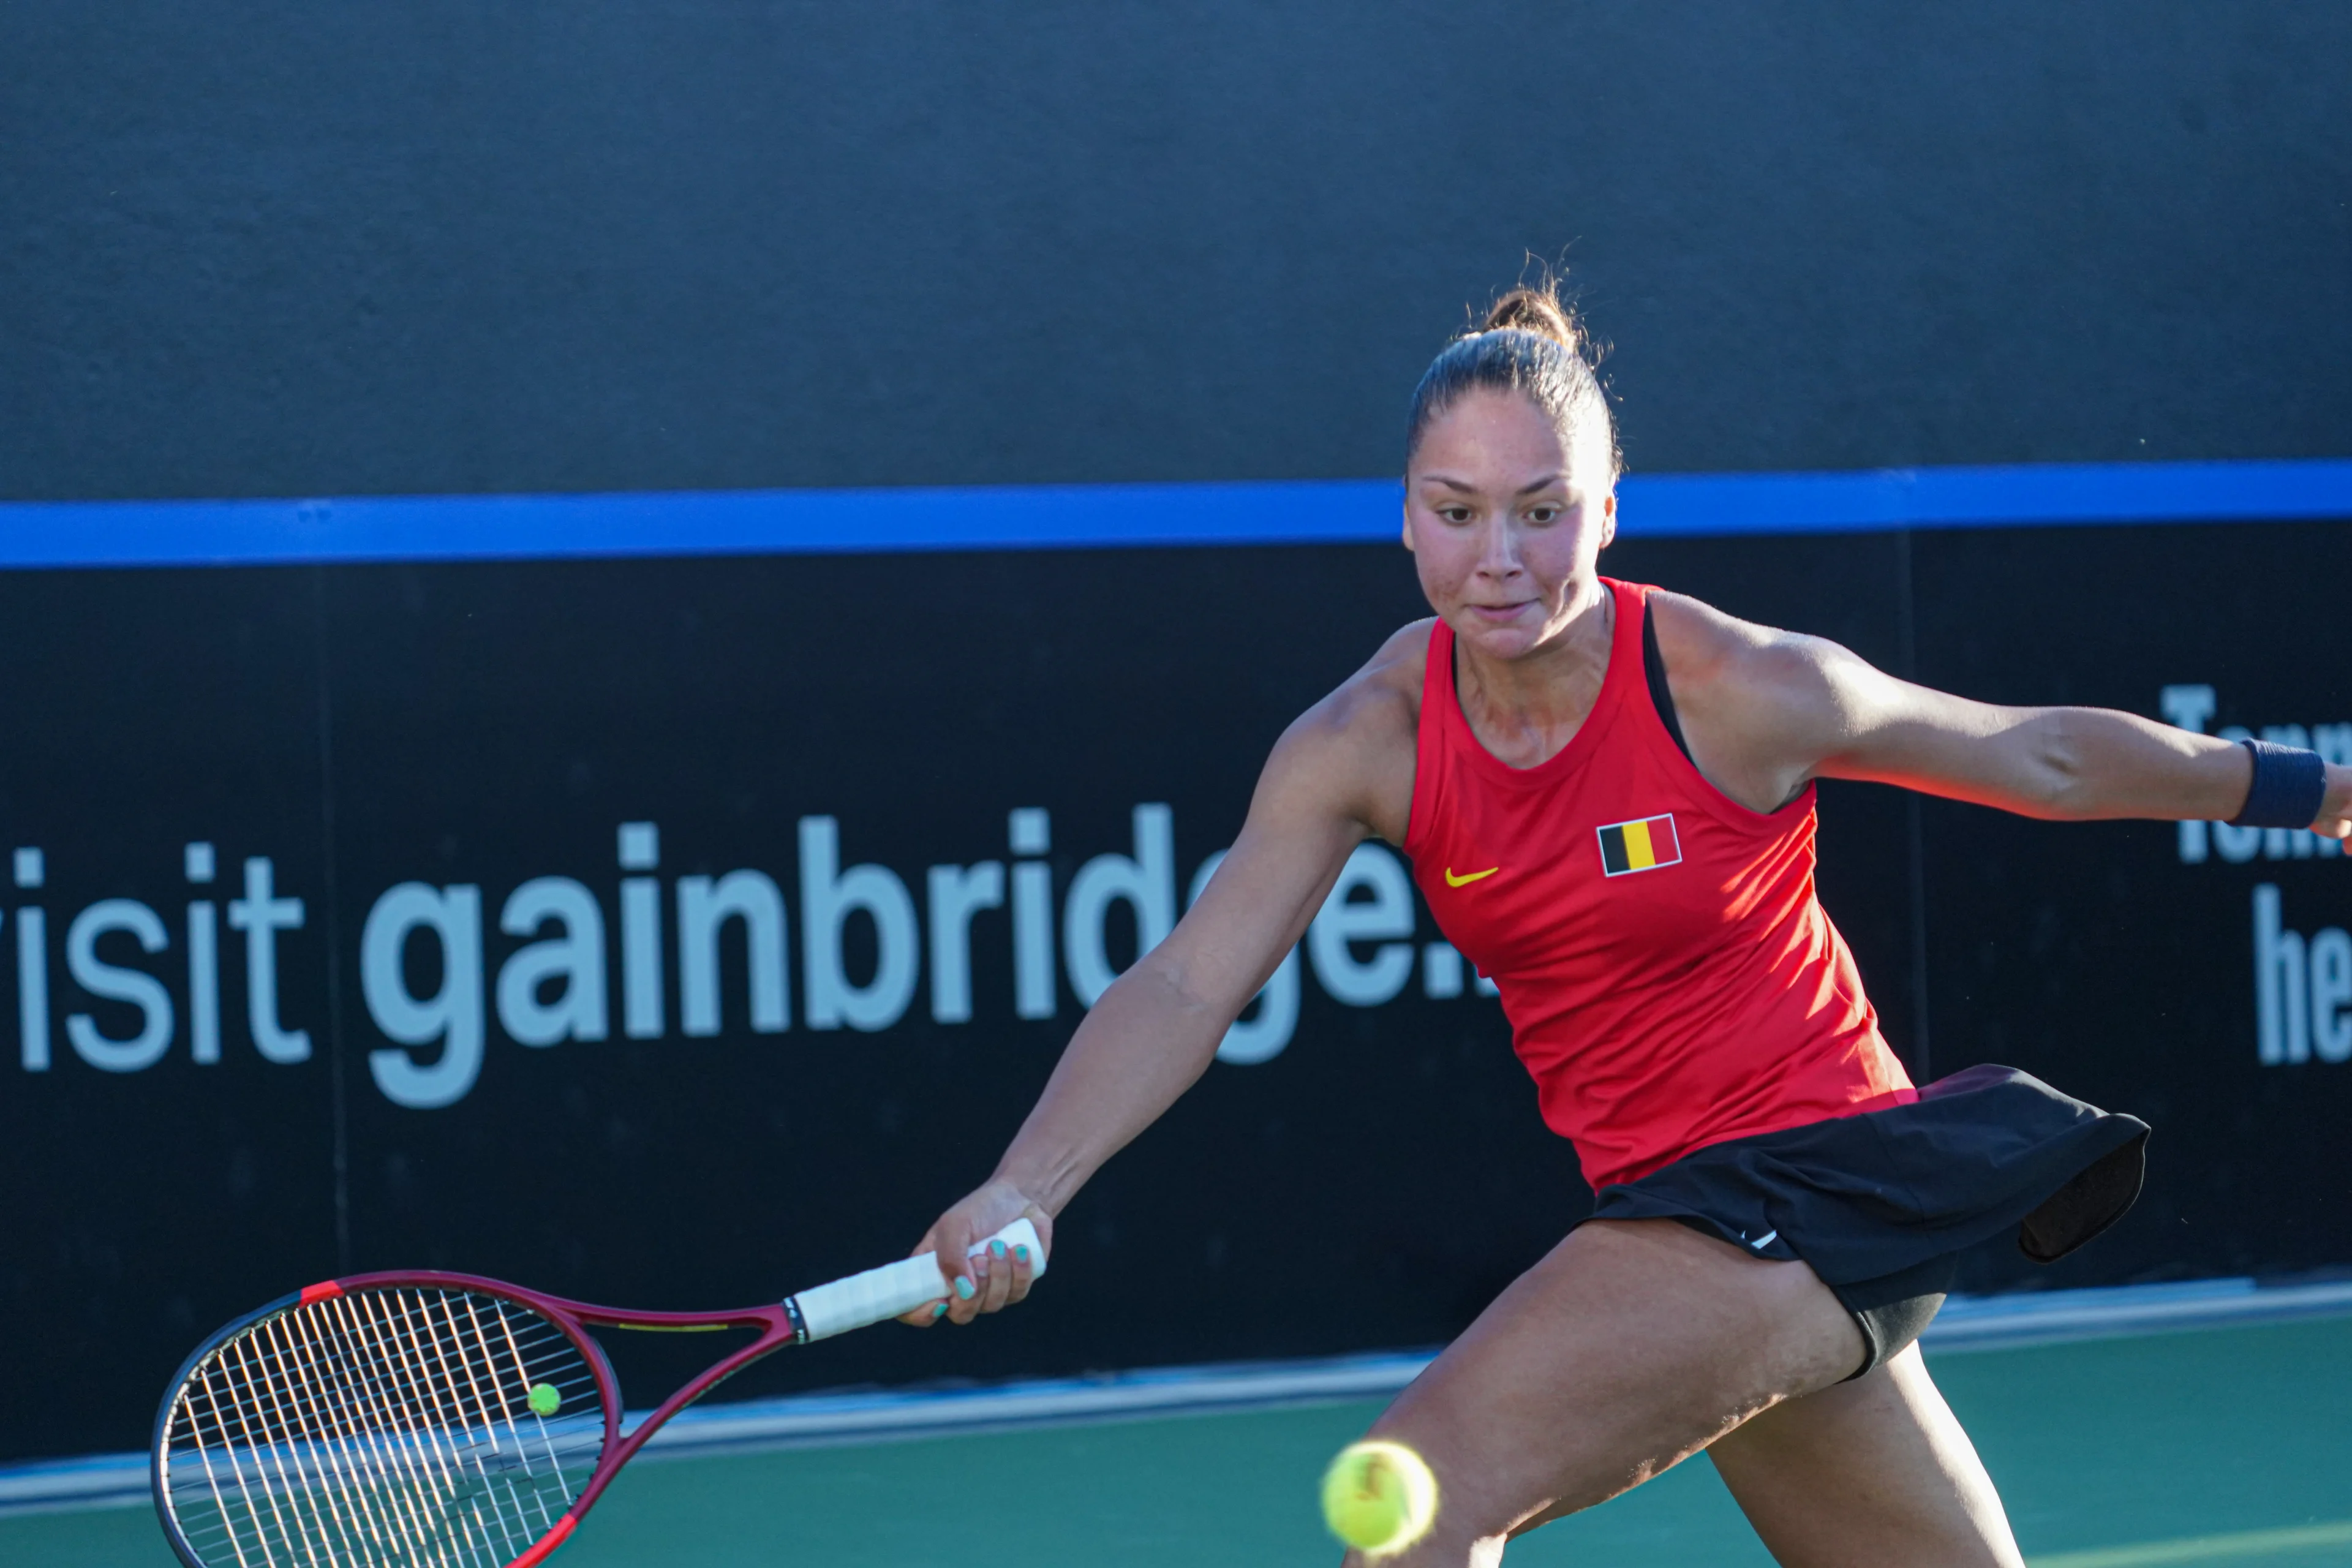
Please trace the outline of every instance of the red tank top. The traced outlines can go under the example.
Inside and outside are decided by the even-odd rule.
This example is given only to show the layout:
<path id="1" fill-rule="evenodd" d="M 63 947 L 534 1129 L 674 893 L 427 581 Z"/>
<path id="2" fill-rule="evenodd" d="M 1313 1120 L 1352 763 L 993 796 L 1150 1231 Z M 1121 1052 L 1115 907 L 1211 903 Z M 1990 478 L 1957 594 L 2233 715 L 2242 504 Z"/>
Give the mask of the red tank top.
<path id="1" fill-rule="evenodd" d="M 1707 783 L 1669 734 L 1648 691 L 1642 654 L 1648 587 L 1605 579 L 1616 617 L 1604 683 L 1590 718 L 1558 755 L 1524 771 L 1501 763 L 1475 738 L 1456 697 L 1453 633 L 1440 621 L 1429 644 L 1406 851 L 1440 928 L 1498 986 L 1517 1053 L 1535 1081 L 1546 1123 L 1574 1142 L 1586 1179 L 1596 1187 L 1638 1178 L 1700 1146 L 1916 1100 L 1907 1074 L 1885 1043 L 1851 954 L 1815 896 L 1815 789 L 1767 815 L 1737 804 Z"/>

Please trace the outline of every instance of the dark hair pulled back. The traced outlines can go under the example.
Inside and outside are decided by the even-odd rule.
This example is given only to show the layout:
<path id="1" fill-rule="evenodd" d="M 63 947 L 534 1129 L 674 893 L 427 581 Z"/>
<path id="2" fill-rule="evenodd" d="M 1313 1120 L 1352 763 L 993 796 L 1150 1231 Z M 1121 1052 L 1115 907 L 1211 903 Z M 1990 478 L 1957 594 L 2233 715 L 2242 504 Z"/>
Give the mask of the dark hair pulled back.
<path id="1" fill-rule="evenodd" d="M 1497 300 L 1479 327 L 1456 338 L 1435 357 L 1413 391 L 1408 426 L 1407 467 L 1429 425 L 1473 391 L 1492 390 L 1526 395 L 1550 418 L 1571 450 L 1589 421 L 1598 421 L 1605 435 L 1612 481 L 1623 469 L 1613 416 L 1596 371 L 1599 358 L 1573 310 L 1561 300 L 1556 281 L 1548 278 L 1538 286 L 1515 288 Z"/>

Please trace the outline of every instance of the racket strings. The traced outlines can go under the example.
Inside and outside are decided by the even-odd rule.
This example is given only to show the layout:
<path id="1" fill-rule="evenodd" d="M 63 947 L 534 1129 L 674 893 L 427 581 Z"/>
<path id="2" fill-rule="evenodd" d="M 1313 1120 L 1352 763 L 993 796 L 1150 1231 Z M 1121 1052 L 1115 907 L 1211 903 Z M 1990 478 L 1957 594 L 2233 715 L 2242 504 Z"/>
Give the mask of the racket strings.
<path id="1" fill-rule="evenodd" d="M 185 1381 L 173 1405 L 162 1456 L 166 1502 L 192 1552 L 209 1568 L 501 1568 L 561 1519 L 602 1452 L 604 1415 L 593 1372 L 574 1343 L 551 1321 L 514 1303 L 474 1292 L 404 1288 L 358 1291 L 299 1306 L 250 1326 L 209 1354 Z"/>

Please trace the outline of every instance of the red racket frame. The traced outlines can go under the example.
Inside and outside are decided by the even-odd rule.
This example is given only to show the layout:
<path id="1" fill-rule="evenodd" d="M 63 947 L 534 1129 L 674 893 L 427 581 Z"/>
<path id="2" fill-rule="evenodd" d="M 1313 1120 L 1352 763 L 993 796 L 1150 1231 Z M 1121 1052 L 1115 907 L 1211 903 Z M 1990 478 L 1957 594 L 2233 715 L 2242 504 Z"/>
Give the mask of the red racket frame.
<path id="1" fill-rule="evenodd" d="M 937 1300 L 926 1293 L 935 1281 L 945 1296 L 946 1281 L 929 1253 L 816 1286 L 777 1303 L 715 1312 L 635 1312 L 556 1297 L 485 1277 L 436 1270 L 376 1271 L 322 1281 L 257 1310 L 216 1331 L 185 1361 L 158 1412 L 151 1467 L 156 1505 L 175 1554 L 194 1568 L 203 1567 L 177 1521 L 167 1470 L 173 1412 L 193 1373 L 223 1346 L 289 1310 L 369 1289 L 418 1289 L 472 1292 L 513 1303 L 550 1321 L 580 1354 L 594 1379 L 604 1415 L 603 1447 L 587 1482 L 554 1525 L 504 1568 L 534 1568 L 568 1539 L 615 1475 L 676 1413 L 731 1374 L 787 1345 L 808 1342 L 814 1315 L 817 1337 L 830 1336 L 881 1319 L 900 1304 Z M 601 1344 L 585 1331 L 591 1327 L 657 1331 L 739 1329 L 754 1332 L 754 1341 L 719 1359 L 676 1391 L 625 1436 L 619 1384 Z M 1032 1221 L 1024 1216 L 969 1251 L 971 1255 L 1017 1243 L 1042 1276 L 1045 1256 Z"/>
<path id="2" fill-rule="evenodd" d="M 356 1275 L 310 1285 L 288 1305 L 301 1306 L 362 1289 L 402 1288 L 472 1291 L 509 1300 L 546 1318 L 572 1342 L 593 1372 L 604 1410 L 604 1449 L 588 1482 L 550 1531 L 509 1564 L 507 1568 L 533 1568 L 565 1542 L 618 1471 L 671 1416 L 742 1367 L 806 1338 L 804 1331 L 786 1303 L 714 1312 L 660 1312 L 625 1310 L 559 1298 L 487 1278 L 445 1271 L 388 1271 Z M 602 1346 L 585 1331 L 591 1327 L 654 1331 L 695 1331 L 740 1329 L 757 1331 L 759 1338 L 719 1360 L 677 1389 L 625 1437 L 620 1430 L 623 1414 L 618 1383 Z"/>

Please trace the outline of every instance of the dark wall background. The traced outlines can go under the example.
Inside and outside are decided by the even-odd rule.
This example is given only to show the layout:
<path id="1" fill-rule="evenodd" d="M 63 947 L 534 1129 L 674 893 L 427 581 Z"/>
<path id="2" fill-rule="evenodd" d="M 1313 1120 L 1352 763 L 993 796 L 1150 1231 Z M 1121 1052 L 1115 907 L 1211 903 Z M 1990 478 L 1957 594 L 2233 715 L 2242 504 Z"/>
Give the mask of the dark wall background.
<path id="1" fill-rule="evenodd" d="M 1860 3 L 1034 5 L 698 3 L 317 7 L 16 0 L 0 26 L 0 496 L 62 498 L 1359 476 L 1391 468 L 1403 394 L 1443 336 L 1533 254 L 1569 258 L 1614 358 L 1632 461 L 1649 470 L 2342 453 L 2352 424 L 2352 11 L 2278 2 L 1885 6 Z"/>
<path id="2" fill-rule="evenodd" d="M 137 1446 L 172 1368 L 217 1322 L 315 1279 L 375 1268 L 448 1267 L 635 1307 L 751 1302 L 883 1260 L 990 1168 L 1082 1011 L 1065 978 L 1055 1019 L 1014 1017 L 1010 922 L 997 910 L 972 921 L 973 1018 L 935 1023 L 928 952 L 910 1009 L 876 1034 L 812 1027 L 796 828 L 805 815 L 837 816 L 844 862 L 887 866 L 927 913 L 926 867 L 1004 858 L 1009 807 L 1049 808 L 1055 909 L 1090 856 L 1132 852 L 1131 806 L 1171 805 L 1177 886 L 1234 834 L 1270 738 L 1418 607 L 1408 562 L 1391 546 L 0 574 L 20 674 L 0 687 L 0 848 L 42 847 L 44 886 L 0 890 L 0 1340 L 45 1351 L 0 1362 L 0 1458 Z M 1962 1285 L 1975 1290 L 2321 1270 L 2352 1265 L 2352 1207 L 2340 1141 L 2352 1098 L 2351 995 L 2294 982 L 2342 1047 L 2266 1066 L 2257 1052 L 2252 889 L 2268 884 L 2311 952 L 2352 927 L 2352 856 L 2180 858 L 2171 824 L 2052 825 L 1849 784 L 1822 790 L 1821 885 L 1900 1051 L 1925 1075 L 2000 1060 L 2156 1125 L 2148 1194 L 2110 1237 L 2045 1270 L 2000 1239 L 1969 1255 Z M 1586 1210 L 1571 1150 L 1543 1130 L 1496 1004 L 1474 995 L 1341 1005 L 1309 964 L 1294 1039 L 1269 1062 L 1220 1065 L 1061 1216 L 1054 1279 L 1035 1304 L 966 1334 L 861 1333 L 748 1373 L 730 1393 L 1339 1352 L 1444 1341 Z M 1626 542 L 1611 568 L 1696 592 L 1746 616 L 1836 636 L 1879 663 L 1993 700 L 2089 701 L 2154 713 L 2165 685 L 2210 684 L 2221 724 L 2330 726 L 2337 754 L 2352 744 L 2352 682 L 2294 637 L 2249 638 L 2211 585 L 2254 583 L 2278 626 L 2325 626 L 2352 568 L 2352 529 L 2340 522 Z M 361 979 L 363 927 L 394 883 L 480 888 L 486 993 L 531 932 L 499 929 L 507 894 L 547 875 L 578 879 L 603 906 L 607 1037 L 527 1046 L 490 1005 L 479 1077 L 455 1104 L 418 1110 L 378 1089 L 369 1058 L 392 1044 Z M 665 909 L 680 877 L 757 868 L 783 890 L 791 1028 L 751 1028 L 741 932 L 720 942 L 722 1029 L 684 1035 L 679 928 L 665 916 L 668 1005 L 660 1038 L 623 1037 L 615 826 L 658 822 Z M 245 937 L 223 929 L 221 1059 L 194 1060 L 184 900 L 230 898 L 257 854 L 306 919 L 278 939 L 280 1020 L 313 1036 L 307 1061 L 266 1062 L 248 1026 Z M 65 933 L 100 899 L 159 910 L 173 938 L 152 955 L 118 931 L 99 951 L 162 982 L 180 1020 L 166 1050 L 138 1070 L 110 1071 L 64 1036 L 68 1014 L 125 1039 L 141 1014 L 82 988 Z M 19 943 L 32 906 L 47 910 L 50 1065 L 21 1066 Z M 650 1389 L 691 1372 L 665 1344 L 631 1346 Z M 406 984 L 424 997 L 447 971 L 427 940 L 410 944 Z M 187 842 L 216 846 L 219 881 L 184 880 Z M 854 981 L 876 962 L 862 916 L 844 939 Z M 1111 922 L 1114 960 L 1132 950 L 1126 913 Z"/>

